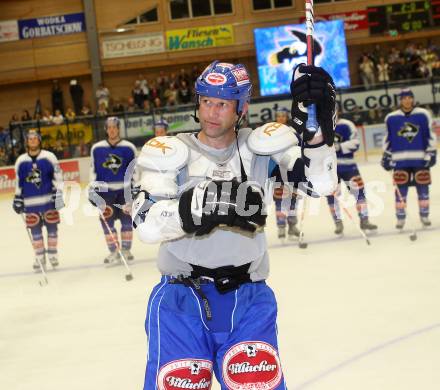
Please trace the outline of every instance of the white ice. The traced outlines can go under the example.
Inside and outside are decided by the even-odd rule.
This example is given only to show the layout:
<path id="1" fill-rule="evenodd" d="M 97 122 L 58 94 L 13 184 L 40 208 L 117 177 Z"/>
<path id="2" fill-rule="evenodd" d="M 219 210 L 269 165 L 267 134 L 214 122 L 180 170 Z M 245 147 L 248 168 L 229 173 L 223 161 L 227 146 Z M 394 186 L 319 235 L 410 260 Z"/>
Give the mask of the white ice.
<path id="1" fill-rule="evenodd" d="M 410 190 L 408 212 L 417 229 L 418 239 L 413 242 L 409 240 L 411 223 L 408 219 L 404 233 L 396 233 L 392 187 L 389 174 L 382 170 L 376 160 L 359 165 L 364 178 L 368 184 L 371 207 L 371 221 L 379 225 L 378 234 L 371 237 L 372 246 L 367 246 L 351 222 L 345 219 L 346 234 L 343 239 L 334 238 L 333 225 L 326 204 L 322 201 L 320 211 L 310 202 L 309 209 L 317 215 L 305 215 L 304 228 L 308 249 L 299 249 L 296 244 L 281 244 L 277 239 L 273 213 L 269 217 L 267 230 L 272 273 L 268 281 L 278 297 L 280 354 L 289 389 L 344 390 L 390 390 L 439 389 L 440 383 L 440 167 L 433 168 L 433 184 L 431 188 L 431 229 L 421 230 L 414 189 Z M 0 390 L 128 390 L 142 389 L 146 354 L 146 338 L 143 325 L 149 292 L 159 279 L 155 264 L 156 246 L 148 246 L 135 239 L 133 250 L 137 260 L 133 267 L 134 281 L 124 281 L 124 267 L 104 269 L 101 262 L 106 254 L 104 238 L 97 217 L 85 216 L 81 209 L 75 212 L 72 226 L 64 221 L 60 226 L 60 266 L 58 271 L 48 273 L 49 285 L 41 288 L 38 283 L 41 276 L 32 272 L 33 253 L 22 221 L 11 209 L 11 196 L 2 196 L 0 203 L 1 218 L 0 307 Z M 357 218 L 354 208 L 350 206 L 351 213 Z"/>

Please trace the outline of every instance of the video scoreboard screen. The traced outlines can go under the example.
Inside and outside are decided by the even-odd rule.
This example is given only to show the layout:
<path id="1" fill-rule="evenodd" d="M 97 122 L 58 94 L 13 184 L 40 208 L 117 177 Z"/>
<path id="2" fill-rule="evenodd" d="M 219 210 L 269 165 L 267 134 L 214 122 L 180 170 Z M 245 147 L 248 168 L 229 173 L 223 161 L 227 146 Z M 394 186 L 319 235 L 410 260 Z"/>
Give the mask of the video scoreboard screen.
<path id="1" fill-rule="evenodd" d="M 440 27 L 440 0 L 423 0 L 421 1 L 414 1 L 403 3 L 371 7 L 367 7 L 370 32 L 372 34 L 382 34 L 394 30 L 401 33 L 417 31 L 428 28 L 435 27 Z"/>

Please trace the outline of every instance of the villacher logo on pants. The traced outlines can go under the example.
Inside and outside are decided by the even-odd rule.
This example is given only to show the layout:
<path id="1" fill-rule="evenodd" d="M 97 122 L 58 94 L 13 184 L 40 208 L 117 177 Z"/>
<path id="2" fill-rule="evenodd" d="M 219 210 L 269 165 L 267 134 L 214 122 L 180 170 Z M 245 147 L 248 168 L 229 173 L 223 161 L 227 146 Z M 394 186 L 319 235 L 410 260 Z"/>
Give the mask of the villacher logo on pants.
<path id="1" fill-rule="evenodd" d="M 235 345 L 227 351 L 224 357 L 222 373 L 224 382 L 230 390 L 238 390 L 248 388 L 253 385 L 257 389 L 275 389 L 280 383 L 282 379 L 282 371 L 277 351 L 269 344 L 262 342 L 252 341 L 250 342 L 243 342 Z"/>
<path id="2" fill-rule="evenodd" d="M 212 370 L 213 366 L 212 361 L 196 359 L 183 359 L 173 361 L 161 367 L 157 380 L 159 390 L 186 389 L 210 389 L 212 384 Z"/>

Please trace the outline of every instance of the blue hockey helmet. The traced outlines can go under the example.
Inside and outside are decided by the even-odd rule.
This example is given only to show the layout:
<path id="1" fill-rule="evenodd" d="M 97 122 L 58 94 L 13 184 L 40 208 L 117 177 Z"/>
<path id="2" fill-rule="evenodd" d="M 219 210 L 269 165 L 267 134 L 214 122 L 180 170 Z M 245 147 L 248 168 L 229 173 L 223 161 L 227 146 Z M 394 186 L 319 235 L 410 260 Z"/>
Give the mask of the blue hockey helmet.
<path id="1" fill-rule="evenodd" d="M 114 124 L 119 130 L 120 128 L 120 119 L 117 117 L 113 116 L 106 118 L 105 127 L 106 131 L 107 129 L 110 124 Z"/>
<path id="2" fill-rule="evenodd" d="M 154 122 L 154 128 L 158 127 L 165 128 L 163 129 L 168 130 L 169 125 L 167 121 L 165 119 L 161 118 Z"/>
<path id="3" fill-rule="evenodd" d="M 407 88 L 401 90 L 399 95 L 400 99 L 401 99 L 408 96 L 414 98 L 414 94 L 411 89 Z"/>
<path id="4" fill-rule="evenodd" d="M 195 82 L 196 103 L 198 106 L 200 96 L 214 97 L 229 100 L 237 100 L 237 113 L 240 117 L 246 104 L 250 99 L 252 86 L 248 72 L 245 66 L 241 64 L 234 65 L 234 64 L 217 61 L 215 61 L 208 65 Z"/>

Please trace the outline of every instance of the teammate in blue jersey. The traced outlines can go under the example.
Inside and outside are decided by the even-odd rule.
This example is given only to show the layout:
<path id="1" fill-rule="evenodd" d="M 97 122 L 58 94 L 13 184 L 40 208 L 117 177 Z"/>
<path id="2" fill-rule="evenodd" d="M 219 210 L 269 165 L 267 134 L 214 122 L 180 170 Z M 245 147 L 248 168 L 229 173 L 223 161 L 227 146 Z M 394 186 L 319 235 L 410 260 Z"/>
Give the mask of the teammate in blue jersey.
<path id="1" fill-rule="evenodd" d="M 406 202 L 409 186 L 415 186 L 418 198 L 420 219 L 424 227 L 430 226 L 429 213 L 429 185 L 431 181 L 430 168 L 436 164 L 436 137 L 433 131 L 431 114 L 425 109 L 415 106 L 413 92 L 409 89 L 403 89 L 400 94 L 400 109 L 392 112 L 385 117 L 386 131 L 383 147 L 384 151 L 381 163 L 385 170 L 389 171 L 393 170 L 393 180 L 399 191 L 395 190 L 395 202 L 397 221 L 396 228 L 400 230 L 404 227 L 406 215 Z"/>
<path id="2" fill-rule="evenodd" d="M 330 76 L 322 68 L 299 66 L 294 73 L 292 110 L 297 131 L 305 141 L 300 147 L 297 138 L 288 126 L 272 122 L 255 129 L 238 129 L 247 111 L 251 90 L 251 83 L 245 66 L 215 61 L 206 68 L 196 81 L 196 118 L 201 128 L 198 133 L 154 138 L 145 144 L 137 161 L 140 177 L 140 190 L 134 200 L 132 216 L 140 239 L 147 243 L 161 242 L 157 261 L 163 279 L 151 292 L 145 325 L 149 343 L 144 390 L 185 388 L 206 389 L 211 388 L 213 372 L 223 389 L 286 389 L 278 352 L 276 320 L 277 305 L 272 291 L 265 282 L 269 272 L 267 244 L 263 229 L 266 219 L 264 200 L 269 181 L 271 159 L 281 166 L 281 172 L 288 182 L 302 182 L 304 191 L 325 196 L 336 189 L 336 157 L 333 146 L 334 128 L 335 90 Z M 316 102 L 320 129 L 315 135 L 305 128 L 307 113 L 302 105 Z M 273 195 L 268 191 L 266 198 L 271 199 Z"/>
<path id="3" fill-rule="evenodd" d="M 125 180 L 127 169 L 133 165 L 136 154 L 136 147 L 130 142 L 120 138 L 120 120 L 116 117 L 109 117 L 106 121 L 106 127 L 107 139 L 98 142 L 93 145 L 91 151 L 91 163 L 89 193 L 89 201 L 95 206 L 99 207 L 101 211 L 100 220 L 110 254 L 104 259 L 104 263 L 108 265 L 116 264 L 121 261 L 119 252 L 120 248 L 125 259 L 130 261 L 134 259 L 131 252 L 132 242 L 132 228 L 130 212 L 132 202 L 126 202 L 127 187 L 131 186 L 131 180 Z M 115 222 L 118 218 L 121 224 L 120 241 L 115 226 Z"/>
<path id="4" fill-rule="evenodd" d="M 339 118 L 336 125 L 335 132 L 335 139 L 334 143 L 337 155 L 337 171 L 339 183 L 345 182 L 350 193 L 355 197 L 356 202 L 356 206 L 360 220 L 360 228 L 365 231 L 373 231 L 377 230 L 377 226 L 369 222 L 368 211 L 364 183 L 354 158 L 354 154 L 359 148 L 360 143 L 357 130 L 355 124 L 347 119 Z M 339 203 L 336 197 L 340 195 L 340 187 L 339 185 L 336 194 L 327 197 L 327 199 L 335 225 L 335 234 L 342 235 L 344 227 L 341 217 L 341 212 Z"/>
<path id="5" fill-rule="evenodd" d="M 297 193 L 295 192 L 288 186 L 283 185 L 279 167 L 278 164 L 272 172 L 272 176 L 275 176 L 275 181 L 277 185 L 275 189 L 273 198 L 274 200 L 276 212 L 276 221 L 278 229 L 278 238 L 283 240 L 286 236 L 286 226 L 288 226 L 287 233 L 289 239 L 294 239 L 299 237 L 300 233 L 299 229 L 297 227 L 296 203 L 297 197 Z M 275 121 L 284 125 L 288 125 L 289 117 L 289 110 L 285 108 L 278 108 L 275 113 Z M 293 127 L 291 132 L 294 132 Z"/>
<path id="6" fill-rule="evenodd" d="M 27 152 L 18 157 L 15 164 L 16 186 L 13 208 L 17 214 L 25 213 L 26 226 L 30 229 L 36 258 L 33 267 L 35 271 L 40 271 L 40 264 L 45 268 L 47 257 L 52 267 L 59 266 L 57 247 L 58 237 L 57 226 L 60 221 L 59 209 L 64 206 L 62 193 L 63 183 L 62 173 L 56 156 L 52 153 L 41 148 L 41 135 L 35 130 L 29 130 L 26 136 Z M 47 232 L 47 246 L 45 242 L 43 232 L 44 225 Z"/>

